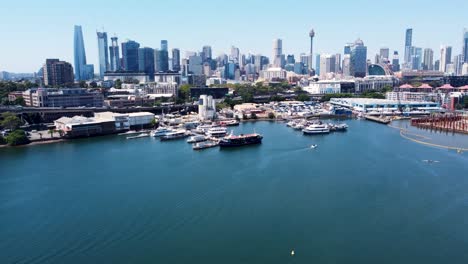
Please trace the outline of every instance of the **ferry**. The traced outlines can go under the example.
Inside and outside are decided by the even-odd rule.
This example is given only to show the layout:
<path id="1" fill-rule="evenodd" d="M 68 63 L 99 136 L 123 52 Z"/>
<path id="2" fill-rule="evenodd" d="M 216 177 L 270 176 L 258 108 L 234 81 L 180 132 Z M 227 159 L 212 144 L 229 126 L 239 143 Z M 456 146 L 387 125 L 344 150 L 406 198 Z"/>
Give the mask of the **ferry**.
<path id="1" fill-rule="evenodd" d="M 152 137 L 159 137 L 167 135 L 169 133 L 176 132 L 172 129 L 167 127 L 159 127 L 155 130 L 151 131 L 151 133 L 150 133 Z"/>
<path id="2" fill-rule="evenodd" d="M 202 142 L 207 140 L 206 136 L 202 135 L 194 135 L 196 136 L 191 136 L 187 141 L 187 143 L 195 143 Z"/>
<path id="3" fill-rule="evenodd" d="M 172 132 L 165 135 L 161 137 L 160 138 L 161 141 L 173 140 L 178 139 L 184 138 L 189 136 L 189 133 L 185 130 L 177 130 L 179 131 Z"/>
<path id="4" fill-rule="evenodd" d="M 227 129 L 224 127 L 212 127 L 206 131 L 206 135 L 210 137 L 217 137 L 215 138 L 224 137 L 227 133 Z"/>
<path id="5" fill-rule="evenodd" d="M 221 148 L 226 147 L 237 147 L 246 145 L 259 144 L 262 142 L 263 136 L 257 133 L 244 135 L 245 134 L 241 134 L 237 136 L 231 133 L 231 134 L 225 137 L 220 140 L 219 145 Z"/>
<path id="6" fill-rule="evenodd" d="M 142 133 L 136 136 L 125 137 L 127 138 L 125 139 L 136 139 L 145 137 L 149 137 L 150 135 L 147 133 Z"/>
<path id="7" fill-rule="evenodd" d="M 330 128 L 328 125 L 324 124 L 312 124 L 303 129 L 302 132 L 305 134 L 325 134 L 330 133 Z"/>
<path id="8" fill-rule="evenodd" d="M 210 148 L 218 146 L 218 143 L 213 141 L 209 141 L 211 142 L 201 142 L 194 144 L 192 148 L 194 149 L 192 150 L 200 150 L 208 148 Z"/>
<path id="9" fill-rule="evenodd" d="M 213 127 L 211 124 L 206 124 L 202 125 L 199 125 L 195 130 L 195 132 L 202 134 L 206 133 L 210 128 L 214 128 Z"/>

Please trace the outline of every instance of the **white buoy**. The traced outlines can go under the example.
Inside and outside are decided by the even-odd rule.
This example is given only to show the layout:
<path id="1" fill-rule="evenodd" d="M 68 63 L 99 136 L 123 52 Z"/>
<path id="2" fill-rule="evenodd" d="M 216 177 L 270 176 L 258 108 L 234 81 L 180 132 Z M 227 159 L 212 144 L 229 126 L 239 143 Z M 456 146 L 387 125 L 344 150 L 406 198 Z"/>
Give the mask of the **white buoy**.
<path id="1" fill-rule="evenodd" d="M 291 251 L 291 256 L 294 256 L 295 254 L 294 250 Z"/>

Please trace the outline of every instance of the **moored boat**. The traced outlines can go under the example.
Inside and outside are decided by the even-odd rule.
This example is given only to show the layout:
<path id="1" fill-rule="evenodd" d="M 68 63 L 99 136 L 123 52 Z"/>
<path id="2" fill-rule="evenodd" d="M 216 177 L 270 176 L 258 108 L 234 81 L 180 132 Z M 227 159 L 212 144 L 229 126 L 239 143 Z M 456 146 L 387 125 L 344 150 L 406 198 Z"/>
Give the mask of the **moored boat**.
<path id="1" fill-rule="evenodd" d="M 160 138 L 161 141 L 163 141 L 179 139 L 187 137 L 190 135 L 186 130 L 179 130 L 174 132 L 168 133 L 168 134 L 161 137 Z"/>
<path id="2" fill-rule="evenodd" d="M 330 132 L 330 127 L 326 124 L 313 124 L 306 127 L 302 130 L 304 134 L 326 134 Z"/>
<path id="3" fill-rule="evenodd" d="M 218 146 L 218 143 L 214 141 L 211 141 L 207 142 L 200 142 L 193 145 L 193 150 L 200 150 L 208 148 L 210 148 Z"/>
<path id="4" fill-rule="evenodd" d="M 255 133 L 253 134 L 249 134 L 243 135 L 245 134 L 235 135 L 231 134 L 225 137 L 220 140 L 219 145 L 221 147 L 237 147 L 246 145 L 259 144 L 262 142 L 263 136 L 259 134 Z"/>
<path id="5" fill-rule="evenodd" d="M 221 124 L 219 125 L 226 126 L 237 126 L 241 123 L 239 121 L 235 120 L 226 120 L 228 121 L 224 121 L 218 122 Z"/>
<path id="6" fill-rule="evenodd" d="M 159 127 L 155 130 L 151 131 L 150 135 L 153 137 L 159 137 L 167 135 L 169 133 L 175 132 L 175 130 L 171 128 L 165 127 Z"/>
<path id="7" fill-rule="evenodd" d="M 203 135 L 193 135 L 195 136 L 191 136 L 187 141 L 187 143 L 195 143 L 202 142 L 207 140 L 207 137 Z"/>
<path id="8" fill-rule="evenodd" d="M 142 133 L 136 136 L 130 136 L 125 139 L 136 139 L 145 137 L 149 137 L 150 135 L 147 133 Z"/>
<path id="9" fill-rule="evenodd" d="M 206 135 L 210 137 L 217 137 L 215 138 L 224 137 L 227 133 L 227 129 L 224 127 L 212 127 L 206 131 Z"/>

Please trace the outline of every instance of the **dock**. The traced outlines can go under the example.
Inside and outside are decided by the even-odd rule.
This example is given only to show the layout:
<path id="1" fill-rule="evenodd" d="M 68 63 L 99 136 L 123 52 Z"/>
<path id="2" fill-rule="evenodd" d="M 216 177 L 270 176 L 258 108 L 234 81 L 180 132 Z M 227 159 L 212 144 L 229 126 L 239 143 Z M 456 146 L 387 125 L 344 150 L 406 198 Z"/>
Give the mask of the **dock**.
<path id="1" fill-rule="evenodd" d="M 368 120 L 373 121 L 378 123 L 385 124 L 389 124 L 391 121 L 391 119 L 387 117 L 379 117 L 367 115 L 366 114 L 365 119 Z"/>

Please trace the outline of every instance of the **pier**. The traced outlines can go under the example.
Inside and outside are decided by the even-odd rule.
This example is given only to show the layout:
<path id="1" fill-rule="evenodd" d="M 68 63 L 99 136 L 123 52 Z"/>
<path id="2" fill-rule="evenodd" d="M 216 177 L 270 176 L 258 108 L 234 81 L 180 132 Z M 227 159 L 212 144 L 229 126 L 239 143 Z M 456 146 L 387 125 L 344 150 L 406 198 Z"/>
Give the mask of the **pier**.
<path id="1" fill-rule="evenodd" d="M 454 114 L 447 115 L 434 115 L 427 117 L 411 119 L 411 125 L 416 127 L 449 132 L 461 133 L 468 134 L 468 116 L 464 115 Z"/>
<path id="2" fill-rule="evenodd" d="M 368 120 L 379 123 L 384 124 L 389 124 L 391 121 L 391 119 L 387 117 L 379 117 L 368 115 L 367 116 L 366 114 L 365 119 Z"/>

